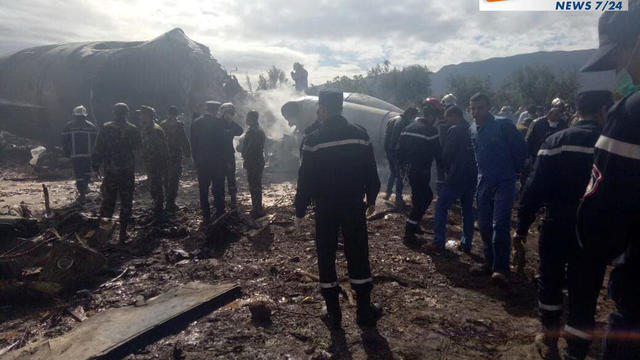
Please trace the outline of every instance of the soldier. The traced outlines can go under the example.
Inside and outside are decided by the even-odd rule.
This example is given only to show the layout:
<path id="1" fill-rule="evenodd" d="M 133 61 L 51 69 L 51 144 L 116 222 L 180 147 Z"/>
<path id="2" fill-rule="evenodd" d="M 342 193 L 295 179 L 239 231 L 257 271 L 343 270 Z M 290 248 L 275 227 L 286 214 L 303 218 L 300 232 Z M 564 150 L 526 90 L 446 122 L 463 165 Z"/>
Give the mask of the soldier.
<path id="1" fill-rule="evenodd" d="M 264 146 L 266 137 L 258 122 L 259 114 L 256 110 L 252 110 L 247 113 L 246 122 L 248 129 L 245 136 L 242 151 L 242 155 L 244 162 L 244 167 L 247 172 L 247 176 L 252 203 L 251 217 L 258 218 L 265 216 L 266 214 L 263 208 L 262 199 L 262 176 L 265 163 L 264 156 Z"/>
<path id="2" fill-rule="evenodd" d="M 380 186 L 373 149 L 366 131 L 359 126 L 350 124 L 341 114 L 343 105 L 343 93 L 323 90 L 319 93 L 318 108 L 318 118 L 321 123 L 320 127 L 307 136 L 304 143 L 295 200 L 296 215 L 295 224 L 299 232 L 301 221 L 312 199 L 315 205 L 316 234 L 320 287 L 321 293 L 326 303 L 327 311 L 325 318 L 330 328 L 339 328 L 341 324 L 341 311 L 339 301 L 339 289 L 335 263 L 338 240 L 338 231 L 342 230 L 351 286 L 357 292 L 357 323 L 361 326 L 375 326 L 381 312 L 380 307 L 370 304 L 370 294 L 373 286 L 369 262 L 368 247 L 368 239 L 365 208 L 370 215 L 375 208 L 375 202 Z M 367 206 L 362 202 L 366 196 Z"/>
<path id="3" fill-rule="evenodd" d="M 529 227 L 534 221 L 539 208 L 545 205 L 546 213 L 542 226 L 538 243 L 539 249 L 539 274 L 537 278 L 539 311 L 543 332 L 536 337 L 536 345 L 544 359 L 559 357 L 557 343 L 561 327 L 561 317 L 563 313 L 563 297 L 562 293 L 567 271 L 564 269 L 569 266 L 569 282 L 581 280 L 580 274 L 574 273 L 574 260 L 578 247 L 575 231 L 577 207 L 589 180 L 590 171 L 592 167 L 594 146 L 606 121 L 607 111 L 614 102 L 610 91 L 586 91 L 578 94 L 576 102 L 580 119 L 575 125 L 549 136 L 540 149 L 531 175 L 524 189 L 518 212 L 518 224 L 513 243 L 517 251 L 515 260 L 519 268 L 519 272 L 523 272 L 525 255 L 524 249 Z"/>
<path id="4" fill-rule="evenodd" d="M 86 108 L 81 105 L 74 108 L 72 114 L 74 119 L 65 126 L 62 133 L 62 143 L 65 156 L 70 157 L 72 162 L 74 176 L 76 180 L 76 185 L 79 195 L 77 199 L 78 203 L 82 204 L 85 200 L 92 172 L 91 156 L 98 132 L 96 126 L 90 122 L 86 120 L 88 114 Z"/>
<path id="5" fill-rule="evenodd" d="M 120 230 L 119 239 L 122 244 L 127 238 L 126 230 L 132 211 L 132 205 L 135 182 L 135 152 L 141 148 L 141 136 L 136 126 L 127 121 L 129 109 L 126 103 L 116 103 L 114 107 L 115 120 L 104 124 L 98 135 L 92 159 L 93 170 L 98 171 L 102 166 L 104 176 L 101 188 L 102 200 L 100 211 L 100 216 L 110 218 L 113 214 L 117 198 L 120 197 Z"/>
<path id="6" fill-rule="evenodd" d="M 403 242 L 410 247 L 415 247 L 421 245 L 415 235 L 420 231 L 420 221 L 428 208 L 433 198 L 433 193 L 430 186 L 432 164 L 434 159 L 440 164 L 441 150 L 438 131 L 434 126 L 436 119 L 443 107 L 437 99 L 429 98 L 422 102 L 423 117 L 418 118 L 415 122 L 406 127 L 402 133 L 398 142 L 398 159 L 400 166 L 408 166 L 408 173 L 411 189 L 412 209 L 406 221 L 405 232 Z M 429 247 L 435 247 L 440 244 L 430 242 Z"/>
<path id="7" fill-rule="evenodd" d="M 615 302 L 616 311 L 611 314 L 602 349 L 604 360 L 640 359 L 640 240 L 637 235 L 638 223 L 640 219 L 640 105 L 640 0 L 629 1 L 627 12 L 604 12 L 599 21 L 599 36 L 600 46 L 583 71 L 601 71 L 615 69 L 617 73 L 616 92 L 622 98 L 609 110 L 607 122 L 595 146 L 591 179 L 578 210 L 577 219 L 577 233 L 579 246 L 577 272 L 579 281 L 569 283 L 569 317 L 565 329 L 568 345 L 568 360 L 584 359 L 593 336 L 594 318 L 598 296 L 601 289 L 606 265 L 612 261 L 614 265 L 609 277 L 609 297 Z"/>
<path id="8" fill-rule="evenodd" d="M 224 154 L 226 157 L 226 162 L 224 166 L 225 172 L 225 178 L 230 197 L 230 206 L 234 209 L 237 205 L 237 195 L 236 172 L 235 150 L 233 144 L 233 138 L 242 135 L 243 131 L 242 127 L 232 120 L 236 115 L 235 106 L 231 103 L 225 103 L 220 106 L 218 113 L 218 116 L 222 121 L 224 129 Z"/>
<path id="9" fill-rule="evenodd" d="M 168 147 L 168 159 L 167 166 L 168 168 L 167 179 L 165 183 L 166 203 L 166 210 L 170 212 L 174 212 L 178 210 L 175 202 L 177 195 L 182 169 L 182 159 L 183 155 L 188 158 L 191 156 L 190 145 L 185 133 L 184 124 L 177 119 L 178 111 L 175 106 L 170 106 L 168 110 L 168 118 L 160 124 L 165 133 Z"/>
<path id="10" fill-rule="evenodd" d="M 161 127 L 154 122 L 155 110 L 151 107 L 143 105 L 140 110 L 140 122 L 142 133 L 142 150 L 143 160 L 146 169 L 150 192 L 153 202 L 153 208 L 154 216 L 158 221 L 164 212 L 164 200 L 165 196 L 163 186 L 166 182 L 167 176 L 168 148 L 165 134 Z"/>
<path id="11" fill-rule="evenodd" d="M 399 123 L 406 124 L 411 123 L 417 114 L 417 109 L 414 107 L 410 107 L 405 110 L 403 114 L 395 117 L 389 120 L 386 126 L 385 132 L 384 147 L 390 170 L 390 174 L 384 198 L 386 201 L 390 198 L 395 184 L 396 192 L 396 200 L 402 202 L 403 184 L 403 176 L 397 158 L 397 149 L 400 131 L 396 133 L 397 137 L 394 137 L 395 128 Z M 402 208 L 403 206 L 399 203 Z"/>

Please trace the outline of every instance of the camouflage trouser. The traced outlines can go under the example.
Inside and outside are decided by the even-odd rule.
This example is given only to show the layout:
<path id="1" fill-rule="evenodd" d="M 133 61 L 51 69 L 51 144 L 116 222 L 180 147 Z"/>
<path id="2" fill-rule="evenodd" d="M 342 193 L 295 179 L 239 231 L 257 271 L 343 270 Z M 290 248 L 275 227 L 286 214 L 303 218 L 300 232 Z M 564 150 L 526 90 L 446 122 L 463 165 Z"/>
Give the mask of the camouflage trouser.
<path id="1" fill-rule="evenodd" d="M 132 204 L 135 185 L 134 169 L 128 169 L 117 172 L 110 172 L 106 171 L 104 177 L 101 187 L 101 191 L 102 199 L 100 211 L 100 216 L 105 217 L 111 217 L 114 211 L 117 198 L 120 197 L 120 219 L 125 221 L 130 218 L 132 211 Z"/>
<path id="2" fill-rule="evenodd" d="M 177 197 L 177 194 L 182 171 L 182 166 L 181 159 L 173 159 L 168 162 L 168 171 L 165 184 L 166 203 L 168 207 L 175 205 L 175 201 Z"/>
<path id="3" fill-rule="evenodd" d="M 232 198 L 237 195 L 236 174 L 236 166 L 235 159 L 231 159 L 226 163 L 225 170 L 225 178 L 227 185 L 227 187 L 229 194 Z"/>
<path id="4" fill-rule="evenodd" d="M 153 202 L 153 208 L 155 212 L 163 211 L 164 207 L 164 191 L 163 186 L 167 177 L 166 172 L 159 170 L 155 169 L 153 170 L 149 170 L 147 177 L 149 185 L 150 194 L 152 198 Z"/>
<path id="5" fill-rule="evenodd" d="M 264 164 L 245 164 L 249 189 L 251 196 L 252 200 L 252 204 L 254 208 L 262 208 L 262 177 L 264 166 Z"/>

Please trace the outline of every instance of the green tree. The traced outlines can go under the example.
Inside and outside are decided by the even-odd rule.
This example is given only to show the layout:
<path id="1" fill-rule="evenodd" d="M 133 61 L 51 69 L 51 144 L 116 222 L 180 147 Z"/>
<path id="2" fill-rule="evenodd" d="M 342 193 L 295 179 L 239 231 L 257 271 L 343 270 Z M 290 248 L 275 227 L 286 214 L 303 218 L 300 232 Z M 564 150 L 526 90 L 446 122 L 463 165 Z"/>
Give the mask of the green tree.
<path id="1" fill-rule="evenodd" d="M 267 72 L 266 76 L 262 74 L 259 75 L 258 81 L 258 85 L 257 90 L 266 90 L 273 89 L 281 85 L 287 85 L 289 81 L 286 76 L 284 71 L 280 69 L 273 65 Z"/>
<path id="2" fill-rule="evenodd" d="M 456 96 L 458 105 L 464 108 L 468 106 L 470 97 L 479 92 L 484 93 L 491 98 L 493 98 L 493 92 L 491 86 L 489 77 L 475 76 L 451 75 L 448 80 L 448 92 L 452 93 Z"/>

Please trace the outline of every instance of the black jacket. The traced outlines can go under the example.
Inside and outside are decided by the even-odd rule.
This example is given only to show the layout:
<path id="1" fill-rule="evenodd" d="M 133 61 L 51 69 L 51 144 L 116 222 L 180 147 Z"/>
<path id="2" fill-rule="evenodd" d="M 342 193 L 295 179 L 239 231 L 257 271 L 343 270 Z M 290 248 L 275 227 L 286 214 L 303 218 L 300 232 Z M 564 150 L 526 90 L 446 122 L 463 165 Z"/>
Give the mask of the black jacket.
<path id="1" fill-rule="evenodd" d="M 566 123 L 562 120 L 560 120 L 555 128 L 552 128 L 546 116 L 537 119 L 532 122 L 525 137 L 527 145 L 529 159 L 535 159 L 541 146 L 549 136 L 559 131 L 566 129 L 567 127 Z"/>
<path id="2" fill-rule="evenodd" d="M 466 188 L 476 185 L 478 173 L 474 150 L 469 129 L 469 124 L 464 120 L 459 123 L 453 125 L 447 130 L 442 153 L 442 165 L 446 173 L 444 184 L 460 188 Z"/>
<path id="3" fill-rule="evenodd" d="M 547 138 L 539 150 L 533 171 L 526 184 L 519 207 L 517 232 L 524 236 L 535 219 L 538 209 L 544 204 L 547 208 L 547 217 L 565 222 L 569 226 L 574 226 L 578 204 L 588 183 L 593 161 L 594 146 L 601 132 L 601 128 L 599 124 L 593 121 L 580 121 L 573 126 L 556 133 Z"/>
<path id="4" fill-rule="evenodd" d="M 90 159 L 97 138 L 98 130 L 94 124 L 86 120 L 73 120 L 65 126 L 62 132 L 62 144 L 65 156 L 73 159 L 78 158 L 85 158 Z"/>
<path id="5" fill-rule="evenodd" d="M 208 114 L 204 114 L 193 122 L 191 129 L 191 150 L 194 161 L 197 168 L 209 167 L 218 168 L 222 171 L 221 164 L 228 160 L 230 156 L 233 156 L 233 148 L 230 149 L 229 140 L 226 130 L 226 125 L 223 120 Z"/>
<path id="6" fill-rule="evenodd" d="M 422 118 L 418 118 L 416 121 L 406 127 L 402 133 L 398 142 L 398 160 L 401 165 L 408 165 L 414 170 L 421 170 L 428 169 L 430 171 L 434 158 L 440 165 L 441 161 L 441 150 L 439 136 L 436 128 L 426 123 Z"/>
<path id="7" fill-rule="evenodd" d="M 399 141 L 402 133 L 406 127 L 414 122 L 414 119 L 410 119 L 404 116 L 400 116 L 400 118 L 395 121 L 394 124 L 389 146 L 390 151 L 397 153 L 399 146 Z"/>
<path id="8" fill-rule="evenodd" d="M 393 154 L 395 149 L 396 144 L 393 137 L 395 125 L 401 120 L 401 116 L 396 116 L 390 119 L 389 119 L 386 125 L 385 130 L 384 145 L 384 149 L 388 156 Z"/>
<path id="9" fill-rule="evenodd" d="M 222 120 L 225 136 L 226 149 L 225 153 L 229 159 L 234 159 L 235 150 L 233 146 L 233 141 L 234 137 L 242 135 L 244 130 L 240 125 L 233 121 L 227 122 Z"/>
<path id="10" fill-rule="evenodd" d="M 329 119 L 315 131 L 311 133 L 305 138 L 302 150 L 302 157 L 298 177 L 297 192 L 295 198 L 296 217 L 303 217 L 312 199 L 316 205 L 337 206 L 351 204 L 362 204 L 365 195 L 368 203 L 374 204 L 380 188 L 380 182 L 378 177 L 376 163 L 372 147 L 367 133 L 362 127 L 351 124 L 342 116 L 338 116 Z"/>

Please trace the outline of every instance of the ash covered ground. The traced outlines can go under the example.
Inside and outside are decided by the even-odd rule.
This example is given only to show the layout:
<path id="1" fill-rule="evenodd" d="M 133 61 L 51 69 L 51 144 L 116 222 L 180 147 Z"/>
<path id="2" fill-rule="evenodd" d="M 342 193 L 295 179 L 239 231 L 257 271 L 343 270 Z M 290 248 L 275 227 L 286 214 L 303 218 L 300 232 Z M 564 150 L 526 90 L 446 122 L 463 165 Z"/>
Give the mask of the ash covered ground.
<path id="1" fill-rule="evenodd" d="M 80 322 L 68 309 L 80 309 L 89 317 L 110 308 L 132 305 L 141 296 L 147 299 L 193 280 L 211 283 L 236 282 L 242 287 L 243 297 L 190 324 L 185 330 L 162 339 L 130 355 L 126 359 L 518 359 L 538 359 L 532 343 L 539 328 L 534 277 L 537 264 L 537 234 L 532 234 L 528 243 L 528 265 L 526 278 L 514 277 L 510 290 L 501 290 L 491 285 L 489 279 L 472 276 L 468 269 L 481 260 L 481 240 L 476 232 L 472 255 L 467 255 L 452 249 L 438 254 L 410 250 L 402 244 L 405 217 L 402 213 L 390 212 L 368 224 L 371 262 L 375 285 L 372 297 L 383 305 L 384 315 L 375 330 L 362 331 L 355 323 L 355 302 L 349 288 L 344 255 L 339 251 L 337 265 L 341 286 L 345 291 L 341 296 L 344 331 L 330 332 L 320 318 L 323 302 L 318 290 L 313 214 L 305 219 L 301 236 L 294 232 L 292 203 L 295 192 L 295 175 L 265 174 L 264 199 L 268 216 L 253 224 L 246 215 L 251 205 L 243 172 L 238 170 L 240 215 L 231 221 L 224 236 L 212 238 L 201 231 L 195 172 L 187 169 L 183 175 L 178 202 L 181 209 L 169 223 L 158 227 L 150 226 L 150 200 L 144 174 L 137 175 L 133 225 L 129 242 L 123 246 L 105 243 L 95 248 L 107 257 L 110 271 L 81 288 L 59 296 L 46 297 L 25 293 L 20 300 L 3 299 L 0 305 L 0 349 L 10 345 L 15 349 L 39 340 L 56 337 L 73 329 Z M 75 199 L 75 186 L 72 180 L 43 181 L 27 167 L 2 166 L 0 173 L 0 208 L 10 208 L 23 202 L 38 217 L 43 215 L 42 182 L 49 186 L 52 208 L 63 208 Z M 270 321 L 257 323 L 252 319 L 248 304 L 263 302 L 272 312 Z M 448 239 L 459 239 L 461 231 L 460 211 L 456 208 L 450 212 Z M 93 182 L 85 212 L 90 216 L 97 211 L 99 183 Z M 603 289 L 598 312 L 598 325 L 602 327 L 613 305 L 604 296 Z M 428 237 L 432 236 L 433 213 L 431 208 L 421 223 Z M 377 212 L 389 210 L 393 205 L 379 197 Z M 600 347 L 595 343 L 592 354 Z"/>

